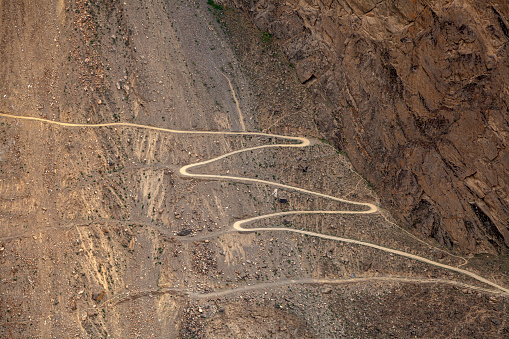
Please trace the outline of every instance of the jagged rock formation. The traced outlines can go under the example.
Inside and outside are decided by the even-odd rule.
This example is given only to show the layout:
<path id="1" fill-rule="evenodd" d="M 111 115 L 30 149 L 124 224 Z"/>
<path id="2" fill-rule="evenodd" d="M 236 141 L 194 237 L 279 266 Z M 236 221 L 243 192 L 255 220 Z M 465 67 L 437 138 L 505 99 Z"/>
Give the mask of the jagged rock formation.
<path id="1" fill-rule="evenodd" d="M 509 153 L 506 147 L 509 141 L 509 4 L 504 0 L 476 1 L 471 0 L 391 1 L 365 0 L 229 0 L 221 2 L 245 10 L 259 28 L 277 36 L 290 61 L 294 63 L 300 80 L 325 101 L 316 111 L 316 119 L 324 134 L 339 147 L 347 152 L 356 168 L 370 181 L 383 196 L 384 203 L 402 223 L 436 239 L 444 246 L 466 252 L 505 252 L 509 244 Z"/>

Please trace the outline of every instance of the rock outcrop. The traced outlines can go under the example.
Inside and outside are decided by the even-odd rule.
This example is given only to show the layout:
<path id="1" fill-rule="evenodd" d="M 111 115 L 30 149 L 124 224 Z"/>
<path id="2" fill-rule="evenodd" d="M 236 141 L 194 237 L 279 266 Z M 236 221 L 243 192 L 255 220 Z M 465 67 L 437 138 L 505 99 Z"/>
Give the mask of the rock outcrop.
<path id="1" fill-rule="evenodd" d="M 326 108 L 317 109 L 316 120 L 325 136 L 348 154 L 357 170 L 368 179 L 382 195 L 384 204 L 401 223 L 435 239 L 444 246 L 463 252 L 505 252 L 509 245 L 509 154 L 507 147 L 509 140 L 509 4 L 504 0 L 475 1 L 471 0 L 399 0 L 395 1 L 361 0 L 225 0 L 221 3 L 239 8 L 248 14 L 259 28 L 276 36 L 290 61 L 294 64 L 300 80 L 327 103 Z"/>

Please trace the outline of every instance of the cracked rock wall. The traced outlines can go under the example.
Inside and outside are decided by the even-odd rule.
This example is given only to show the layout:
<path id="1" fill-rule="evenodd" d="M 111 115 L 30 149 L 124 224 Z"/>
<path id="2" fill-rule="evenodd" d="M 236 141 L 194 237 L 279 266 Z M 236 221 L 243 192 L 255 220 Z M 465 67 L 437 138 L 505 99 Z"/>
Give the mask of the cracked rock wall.
<path id="1" fill-rule="evenodd" d="M 372 183 L 383 198 L 384 207 L 390 209 L 399 222 L 437 240 L 442 245 L 463 252 L 506 252 L 509 245 L 509 153 L 506 147 L 509 141 L 509 52 L 509 5 L 506 0 L 475 1 L 471 0 L 395 0 L 387 1 L 365 0 L 225 0 L 218 1 L 246 12 L 259 28 L 276 35 L 290 61 L 295 65 L 300 81 L 328 104 L 316 111 L 316 120 L 325 136 L 348 153 L 356 169 Z"/>

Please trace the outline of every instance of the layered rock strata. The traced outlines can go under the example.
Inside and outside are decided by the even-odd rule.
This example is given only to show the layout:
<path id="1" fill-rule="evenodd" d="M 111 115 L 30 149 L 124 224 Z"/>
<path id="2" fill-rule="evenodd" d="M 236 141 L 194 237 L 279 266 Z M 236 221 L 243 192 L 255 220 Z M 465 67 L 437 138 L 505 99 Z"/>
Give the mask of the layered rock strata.
<path id="1" fill-rule="evenodd" d="M 241 9 L 251 17 L 257 27 L 276 36 L 290 61 L 294 64 L 300 81 L 327 104 L 316 109 L 316 121 L 324 135 L 347 153 L 357 170 L 370 181 L 383 198 L 384 206 L 392 211 L 399 222 L 437 240 L 443 246 L 463 252 L 505 252 L 509 244 L 509 153 L 506 147 L 509 141 L 509 5 L 505 0 L 475 1 L 471 0 L 391 1 L 363 0 L 225 0 L 221 3 Z"/>

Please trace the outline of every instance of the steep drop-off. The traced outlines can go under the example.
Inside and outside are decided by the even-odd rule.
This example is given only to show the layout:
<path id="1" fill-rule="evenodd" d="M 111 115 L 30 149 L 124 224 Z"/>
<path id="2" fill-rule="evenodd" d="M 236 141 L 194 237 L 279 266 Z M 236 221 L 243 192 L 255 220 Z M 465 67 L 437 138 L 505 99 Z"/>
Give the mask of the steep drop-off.
<path id="1" fill-rule="evenodd" d="M 328 108 L 317 109 L 315 118 L 325 136 L 346 152 L 355 166 L 382 195 L 385 206 L 391 210 L 401 223 L 435 239 L 443 245 L 464 252 L 505 252 L 509 243 L 508 220 L 509 216 L 508 187 L 509 152 L 505 149 L 508 142 L 509 66 L 508 44 L 509 34 L 509 5 L 503 0 L 481 2 L 465 0 L 451 1 L 299 0 L 278 1 L 232 0 L 221 2 L 244 10 L 259 28 L 278 37 L 286 54 L 295 67 L 301 82 L 328 104 Z"/>

